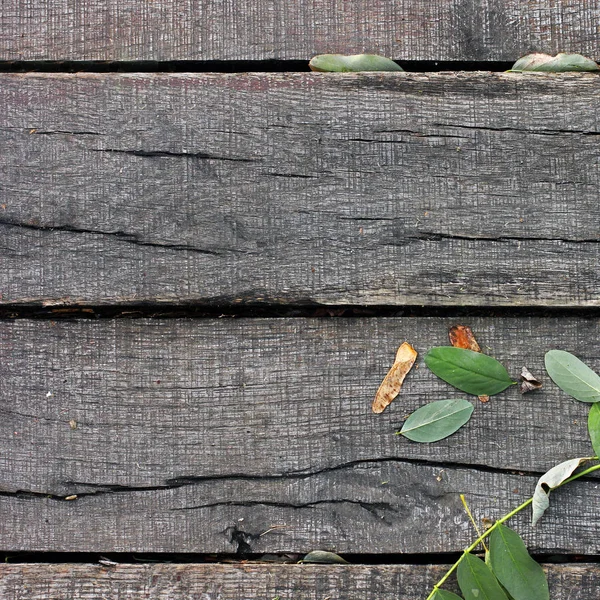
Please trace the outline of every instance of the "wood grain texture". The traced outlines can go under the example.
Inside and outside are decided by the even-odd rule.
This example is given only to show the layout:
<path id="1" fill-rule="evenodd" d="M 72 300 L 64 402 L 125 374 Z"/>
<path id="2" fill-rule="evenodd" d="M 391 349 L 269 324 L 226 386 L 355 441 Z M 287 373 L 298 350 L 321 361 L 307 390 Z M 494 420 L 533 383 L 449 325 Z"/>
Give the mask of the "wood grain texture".
<path id="1" fill-rule="evenodd" d="M 391 319 L 128 320 L 63 322 L 20 321 L 0 323 L 0 510 L 2 550 L 124 552 L 304 552 L 317 548 L 342 552 L 401 553 L 459 551 L 472 537 L 458 495 L 465 492 L 477 517 L 497 518 L 531 495 L 537 477 L 559 461 L 591 453 L 586 428 L 588 406 L 570 399 L 543 376 L 543 352 L 554 347 L 570 350 L 598 370 L 599 320 L 561 319 L 472 319 L 469 323 L 483 350 L 500 359 L 515 376 L 524 364 L 544 381 L 544 390 L 520 397 L 515 386 L 484 405 L 477 401 L 472 421 L 455 435 L 434 444 L 414 444 L 395 435 L 407 413 L 433 399 L 464 396 L 431 374 L 422 363 L 422 354 L 433 345 L 447 344 L 448 319 Z M 516 522 L 534 550 L 545 553 L 600 554 L 597 516 L 600 505 L 597 480 L 576 483 L 553 494 L 551 509 L 533 532 L 529 526 L 529 513 Z M 371 413 L 371 400 L 401 341 L 409 340 L 421 354 L 400 395 L 381 416 Z"/>
<path id="2" fill-rule="evenodd" d="M 67 0 L 16 0 L 0 14 L 0 60 L 241 60 L 290 59 L 307 60 L 314 54 L 336 52 L 348 54 L 366 52 L 383 54 L 401 60 L 512 61 L 531 51 L 556 52 L 560 51 L 583 52 L 598 58 L 600 7 L 598 0 L 433 0 L 365 1 L 314 0 L 280 3 L 270 0 L 187 0 L 175 3 L 159 0 L 150 3 L 139 0 L 88 0 L 84 3 Z"/>
<path id="3" fill-rule="evenodd" d="M 232 303 L 249 302 L 281 303 L 576 306 L 600 306 L 598 169 L 600 78 L 594 75 L 479 74 L 415 75 L 123 75 L 3 75 L 0 79 L 0 141 L 9 151 L 0 155 L 0 244 L 0 302 L 36 304 L 170 302 Z"/>
<path id="4" fill-rule="evenodd" d="M 376 565 L 324 566 L 320 565 L 198 564 L 162 564 L 140 565 L 122 564 L 111 567 L 81 564 L 46 565 L 34 564 L 4 565 L 0 566 L 0 596 L 17 600 L 46 600 L 50 598 L 66 598 L 114 600 L 146 600 L 172 600 L 201 598 L 205 600 L 296 600 L 324 600 L 422 600 L 434 582 L 440 579 L 446 569 L 442 565 Z M 565 565 L 545 565 L 552 600 L 588 600 L 596 597 L 600 569 L 595 565 Z M 451 582 L 446 589 L 457 591 Z"/>

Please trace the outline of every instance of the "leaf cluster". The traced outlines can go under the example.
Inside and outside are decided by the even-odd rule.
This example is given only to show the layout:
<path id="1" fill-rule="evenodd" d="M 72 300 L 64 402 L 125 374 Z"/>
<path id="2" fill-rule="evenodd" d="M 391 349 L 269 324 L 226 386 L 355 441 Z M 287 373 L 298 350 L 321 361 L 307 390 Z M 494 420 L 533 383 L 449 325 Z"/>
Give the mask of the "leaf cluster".
<path id="1" fill-rule="evenodd" d="M 600 376 L 573 354 L 560 350 L 551 350 L 545 354 L 545 367 L 553 382 L 562 390 L 580 402 L 591 403 L 592 405 L 588 414 L 588 430 L 595 456 L 600 456 Z"/>
<path id="2" fill-rule="evenodd" d="M 500 525 L 489 535 L 489 549 L 485 562 L 473 554 L 467 554 L 458 567 L 457 574 L 459 586 L 466 600 L 476 599 L 507 600 L 511 597 L 515 600 L 549 600 L 549 591 L 545 575 L 540 565 L 532 559 L 519 535 L 514 531 L 504 525 Z"/>
<path id="3" fill-rule="evenodd" d="M 494 358 L 472 350 L 450 346 L 433 348 L 425 355 L 425 362 L 432 372 L 461 391 L 478 396 L 489 396 L 497 394 L 515 383 L 510 377 L 504 366 Z M 432 402 L 416 410 L 405 422 L 402 428 L 398 433 L 415 442 L 435 442 L 453 434 L 471 418 L 474 408 L 468 400 L 449 399 Z"/>
<path id="4" fill-rule="evenodd" d="M 533 511 L 532 526 L 540 519 L 549 505 L 549 495 L 552 490 L 600 468 L 598 464 L 575 474 L 576 469 L 586 461 L 597 460 L 600 452 L 600 376 L 574 355 L 561 350 L 551 350 L 545 354 L 545 366 L 550 377 L 559 388 L 577 400 L 591 404 L 588 420 L 588 429 L 595 456 L 570 459 L 552 468 L 539 479 L 532 497 L 496 523 L 473 543 L 433 589 L 427 600 L 463 600 L 460 596 L 440 588 L 446 580 L 456 569 L 459 587 L 465 600 L 549 600 L 549 589 L 543 569 L 531 558 L 519 534 L 502 524 L 507 520 L 531 504 Z M 502 365 L 493 358 L 471 350 L 454 347 L 440 347 L 431 349 L 425 356 L 425 363 L 437 376 L 464 392 L 478 396 L 497 394 L 515 383 Z M 413 441 L 435 441 L 452 434 L 468 421 L 473 411 L 471 403 L 465 400 L 442 400 L 430 403 L 416 410 L 406 421 L 400 433 Z M 490 543 L 484 561 L 472 553 L 487 537 Z"/>

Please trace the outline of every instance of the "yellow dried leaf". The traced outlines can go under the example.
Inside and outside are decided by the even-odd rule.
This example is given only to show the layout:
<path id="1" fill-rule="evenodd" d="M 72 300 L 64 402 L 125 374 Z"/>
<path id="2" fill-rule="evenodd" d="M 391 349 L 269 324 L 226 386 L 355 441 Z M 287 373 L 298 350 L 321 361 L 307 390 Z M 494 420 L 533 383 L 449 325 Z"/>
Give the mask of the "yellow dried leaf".
<path id="1" fill-rule="evenodd" d="M 381 413 L 394 399 L 399 393 L 405 378 L 412 367 L 418 354 L 408 342 L 404 342 L 398 349 L 394 363 L 382 382 L 377 392 L 372 405 L 372 409 L 374 413 Z"/>

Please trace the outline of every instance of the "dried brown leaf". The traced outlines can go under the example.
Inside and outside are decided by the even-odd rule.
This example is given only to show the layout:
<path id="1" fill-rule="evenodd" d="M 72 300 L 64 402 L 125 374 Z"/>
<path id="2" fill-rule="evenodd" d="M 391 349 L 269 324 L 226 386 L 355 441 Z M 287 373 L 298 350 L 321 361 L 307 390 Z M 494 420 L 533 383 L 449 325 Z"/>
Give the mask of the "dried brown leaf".
<path id="1" fill-rule="evenodd" d="M 394 363 L 382 382 L 377 392 L 372 405 L 373 412 L 378 414 L 384 411 L 386 407 L 390 404 L 399 393 L 405 378 L 412 367 L 418 354 L 408 342 L 404 342 L 398 349 Z"/>
<path id="2" fill-rule="evenodd" d="M 534 376 L 531 373 L 526 367 L 522 367 L 522 372 L 520 376 L 520 393 L 522 394 L 542 388 L 542 383 Z"/>
<path id="3" fill-rule="evenodd" d="M 449 328 L 449 337 L 451 345 L 455 347 L 469 350 L 481 353 L 481 349 L 475 338 L 470 326 L 456 325 Z M 483 395 L 478 398 L 483 403 L 488 403 L 490 398 L 486 395 Z"/>
<path id="4" fill-rule="evenodd" d="M 475 352 L 481 352 L 480 347 L 475 338 L 470 327 L 461 325 L 455 325 L 449 329 L 449 338 L 452 346 L 459 348 L 471 350 Z"/>

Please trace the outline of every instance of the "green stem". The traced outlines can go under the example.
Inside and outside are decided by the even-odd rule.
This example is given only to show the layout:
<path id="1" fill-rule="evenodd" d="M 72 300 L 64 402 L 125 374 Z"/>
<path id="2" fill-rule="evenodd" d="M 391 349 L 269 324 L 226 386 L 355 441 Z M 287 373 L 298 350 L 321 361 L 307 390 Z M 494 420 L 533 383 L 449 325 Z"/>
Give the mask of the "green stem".
<path id="1" fill-rule="evenodd" d="M 473 542 L 470 546 L 465 549 L 459 558 L 433 588 L 426 600 L 431 600 L 436 592 L 445 582 L 454 571 L 455 571 L 466 555 L 473 551 L 476 547 L 500 525 L 508 520 L 533 502 L 533 497 L 532 497 L 503 517 L 497 521 Z M 561 483 L 555 489 L 586 475 L 600 469 L 600 463 L 572 476 Z M 600 460 L 597 456 L 590 460 Z"/>
<path id="2" fill-rule="evenodd" d="M 445 582 L 449 577 L 457 568 L 464 558 L 482 542 L 494 529 L 531 504 L 534 498 L 531 498 L 497 521 L 487 530 L 481 535 L 468 547 L 464 550 L 461 556 L 434 587 L 427 599 L 427 600 L 431 600 L 436 592 Z"/>

